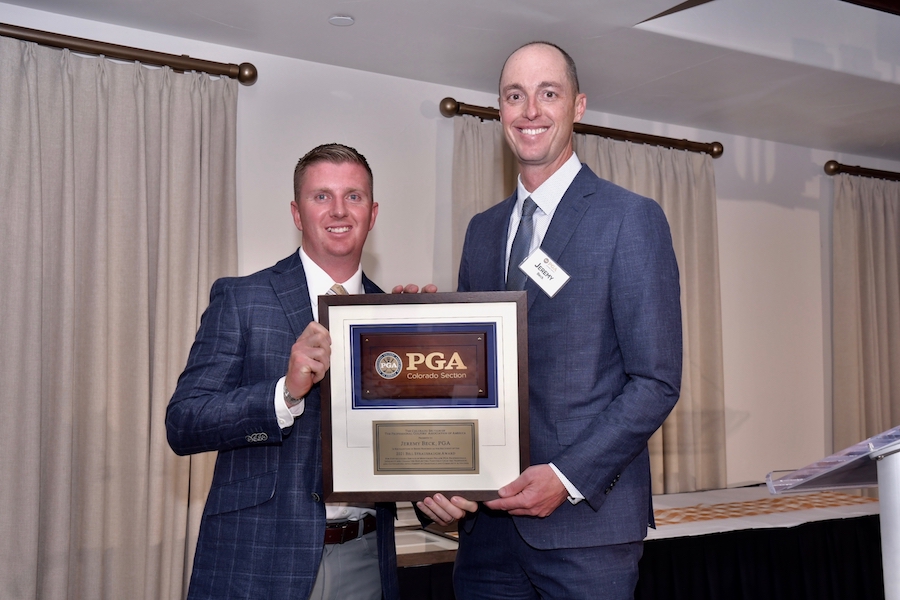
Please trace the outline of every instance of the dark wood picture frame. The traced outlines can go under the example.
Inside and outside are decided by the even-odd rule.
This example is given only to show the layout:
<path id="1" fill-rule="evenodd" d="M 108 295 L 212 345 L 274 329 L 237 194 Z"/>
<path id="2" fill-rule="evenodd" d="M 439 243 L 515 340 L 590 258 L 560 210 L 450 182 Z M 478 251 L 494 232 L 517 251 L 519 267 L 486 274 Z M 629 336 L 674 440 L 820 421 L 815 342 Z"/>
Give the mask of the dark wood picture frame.
<path id="1" fill-rule="evenodd" d="M 518 395 L 514 398 L 501 398 L 502 402 L 516 401 L 517 407 L 519 448 L 518 455 L 520 472 L 527 468 L 530 462 L 528 391 L 527 299 L 524 291 L 480 292 L 416 294 L 376 294 L 319 296 L 319 322 L 329 330 L 329 312 L 332 307 L 350 306 L 415 305 L 441 305 L 465 303 L 489 304 L 500 303 L 515 303 L 516 345 L 515 351 Z M 325 501 L 368 502 L 399 501 L 416 501 L 439 492 L 446 495 L 459 495 L 471 500 L 482 501 L 499 497 L 496 489 L 425 489 L 369 491 L 334 490 L 334 472 L 341 467 L 335 464 L 333 440 L 333 418 L 331 370 L 328 371 L 320 386 L 321 398 L 323 481 L 323 493 Z M 499 487 L 509 482 L 497 482 Z"/>

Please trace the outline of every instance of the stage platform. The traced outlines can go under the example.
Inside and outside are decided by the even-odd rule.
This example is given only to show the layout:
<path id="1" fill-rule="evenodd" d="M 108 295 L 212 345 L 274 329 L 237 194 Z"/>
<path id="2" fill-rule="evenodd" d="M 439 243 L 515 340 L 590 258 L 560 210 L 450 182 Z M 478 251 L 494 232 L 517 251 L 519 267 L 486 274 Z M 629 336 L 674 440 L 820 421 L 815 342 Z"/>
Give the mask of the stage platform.
<path id="1" fill-rule="evenodd" d="M 649 530 L 641 566 L 641 576 L 635 598 L 642 600 L 803 600 L 878 600 L 883 597 L 877 500 L 842 492 L 819 492 L 772 497 L 764 485 L 731 489 L 654 496 L 654 513 L 658 528 Z M 455 532 L 421 531 L 411 507 L 401 507 L 397 533 L 398 561 L 404 598 L 444 600 L 453 598 L 450 577 L 456 547 Z"/>

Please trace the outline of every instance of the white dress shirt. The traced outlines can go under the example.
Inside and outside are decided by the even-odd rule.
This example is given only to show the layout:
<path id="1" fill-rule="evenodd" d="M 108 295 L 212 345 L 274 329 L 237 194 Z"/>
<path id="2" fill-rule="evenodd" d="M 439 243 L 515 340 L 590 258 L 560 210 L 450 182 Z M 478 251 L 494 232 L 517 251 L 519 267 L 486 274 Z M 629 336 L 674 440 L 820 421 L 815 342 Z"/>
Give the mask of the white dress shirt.
<path id="1" fill-rule="evenodd" d="M 537 206 L 533 216 L 534 227 L 529 254 L 539 247 L 548 229 L 553 216 L 562 198 L 581 168 L 581 164 L 574 152 L 569 159 L 553 174 L 535 190 L 530 191 L 525 188 L 520 175 L 518 179 L 518 191 L 516 203 L 510 218 L 506 251 L 506 268 L 504 272 L 508 272 L 508 262 L 512 245 L 521 217 L 522 209 L 525 199 L 530 196 Z"/>

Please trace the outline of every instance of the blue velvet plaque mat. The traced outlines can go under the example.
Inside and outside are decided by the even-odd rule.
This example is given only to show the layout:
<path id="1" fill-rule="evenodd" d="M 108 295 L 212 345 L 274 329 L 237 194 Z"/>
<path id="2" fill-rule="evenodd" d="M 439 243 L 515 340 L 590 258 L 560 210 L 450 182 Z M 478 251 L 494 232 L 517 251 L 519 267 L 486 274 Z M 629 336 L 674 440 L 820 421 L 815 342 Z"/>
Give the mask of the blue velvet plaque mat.
<path id="1" fill-rule="evenodd" d="M 495 408 L 499 406 L 497 384 L 497 355 L 496 322 L 476 322 L 474 323 L 426 324 L 354 325 L 350 325 L 350 357 L 352 388 L 352 410 L 377 408 L 406 409 L 429 408 Z M 484 367 L 487 372 L 487 395 L 483 397 L 448 397 L 438 398 L 368 399 L 363 397 L 362 388 L 362 336 L 369 334 L 412 334 L 457 333 L 471 332 L 474 330 L 484 332 L 486 340 L 486 354 Z"/>

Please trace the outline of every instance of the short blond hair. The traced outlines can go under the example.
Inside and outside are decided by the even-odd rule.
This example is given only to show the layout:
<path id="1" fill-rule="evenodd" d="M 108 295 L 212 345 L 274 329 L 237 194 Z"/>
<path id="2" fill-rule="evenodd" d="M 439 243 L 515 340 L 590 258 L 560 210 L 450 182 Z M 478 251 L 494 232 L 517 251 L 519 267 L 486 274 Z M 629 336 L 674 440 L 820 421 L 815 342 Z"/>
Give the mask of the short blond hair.
<path id="1" fill-rule="evenodd" d="M 360 165 L 366 170 L 369 179 L 370 195 L 373 187 L 373 176 L 372 171 L 365 157 L 354 148 L 339 143 L 331 143 L 318 146 L 305 154 L 297 163 L 294 173 L 294 193 L 295 201 L 300 201 L 300 192 L 306 171 L 312 165 L 323 162 L 329 162 L 335 164 L 352 163 Z"/>

